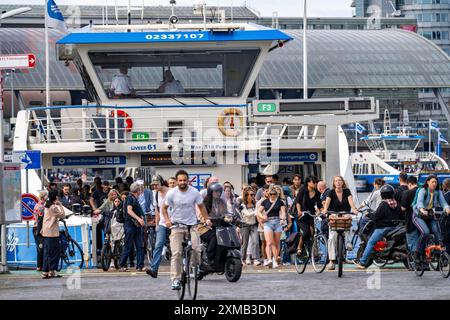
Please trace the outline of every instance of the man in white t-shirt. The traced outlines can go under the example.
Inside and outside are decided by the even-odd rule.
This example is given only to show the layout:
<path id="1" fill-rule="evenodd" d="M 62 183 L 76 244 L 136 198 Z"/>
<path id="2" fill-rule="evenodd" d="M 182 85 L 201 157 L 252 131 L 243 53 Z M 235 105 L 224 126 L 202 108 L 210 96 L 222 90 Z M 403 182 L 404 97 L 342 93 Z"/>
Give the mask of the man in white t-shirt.
<path id="1" fill-rule="evenodd" d="M 188 185 L 188 173 L 183 170 L 179 170 L 176 175 L 178 186 L 172 189 L 167 193 L 162 210 L 163 216 L 166 222 L 166 227 L 170 229 L 173 225 L 170 236 L 170 245 L 172 254 L 170 271 L 173 291 L 181 289 L 182 255 L 182 244 L 189 229 L 191 236 L 192 247 L 195 253 L 193 264 L 199 264 L 201 257 L 200 237 L 197 228 L 198 223 L 197 216 L 197 209 L 202 216 L 208 226 L 212 225 L 205 207 L 203 203 L 203 199 L 199 192 L 193 187 Z M 189 226 L 190 229 L 180 228 L 181 225 Z M 170 217 L 168 213 L 168 207 L 172 208 Z"/>
<path id="2" fill-rule="evenodd" d="M 124 97 L 132 95 L 134 93 L 134 89 L 129 76 L 128 75 L 128 68 L 125 66 L 121 66 L 120 69 L 120 74 L 114 76 L 111 83 L 111 90 L 114 94 L 114 96 L 120 97 L 124 96 Z"/>

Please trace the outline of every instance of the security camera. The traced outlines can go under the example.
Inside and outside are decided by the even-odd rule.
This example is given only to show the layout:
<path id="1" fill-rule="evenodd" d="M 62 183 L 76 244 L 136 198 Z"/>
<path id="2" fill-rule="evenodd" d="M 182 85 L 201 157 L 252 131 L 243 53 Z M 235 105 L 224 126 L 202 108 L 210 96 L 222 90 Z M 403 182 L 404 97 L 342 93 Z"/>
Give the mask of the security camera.
<path id="1" fill-rule="evenodd" d="M 177 16 L 173 15 L 169 18 L 170 23 L 172 24 L 176 24 L 179 20 Z"/>
<path id="2" fill-rule="evenodd" d="M 170 144 L 166 147 L 170 150 L 174 149 L 173 148 L 173 145 L 171 144 Z"/>

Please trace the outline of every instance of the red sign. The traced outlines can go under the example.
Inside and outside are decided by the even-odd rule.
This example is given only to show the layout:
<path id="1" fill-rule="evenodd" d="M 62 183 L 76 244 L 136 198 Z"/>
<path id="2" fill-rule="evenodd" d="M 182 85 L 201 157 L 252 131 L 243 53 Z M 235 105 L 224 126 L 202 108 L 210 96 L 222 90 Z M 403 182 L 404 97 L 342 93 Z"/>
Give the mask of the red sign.
<path id="1" fill-rule="evenodd" d="M 22 216 L 22 220 L 26 221 L 30 221 L 34 219 L 33 214 L 34 208 L 39 201 L 37 197 L 35 195 L 31 194 L 23 194 L 22 197 L 22 206 L 21 210 Z"/>
<path id="2" fill-rule="evenodd" d="M 16 55 L 0 55 L 0 69 L 23 69 L 34 68 L 36 63 L 36 58 L 34 54 L 20 54 Z"/>
<path id="3" fill-rule="evenodd" d="M 413 25 L 403 25 L 405 26 L 402 26 L 399 28 L 405 30 L 410 31 L 416 33 L 417 31 L 417 26 Z"/>

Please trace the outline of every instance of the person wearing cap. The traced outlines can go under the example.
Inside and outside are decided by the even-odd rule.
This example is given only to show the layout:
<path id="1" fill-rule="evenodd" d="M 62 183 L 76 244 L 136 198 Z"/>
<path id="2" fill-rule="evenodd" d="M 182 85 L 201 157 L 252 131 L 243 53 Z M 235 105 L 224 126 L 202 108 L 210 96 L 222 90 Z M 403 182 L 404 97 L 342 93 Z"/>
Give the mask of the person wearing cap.
<path id="1" fill-rule="evenodd" d="M 153 205 L 155 209 L 156 227 L 156 238 L 152 261 L 150 268 L 145 272 L 154 278 L 157 278 L 158 271 L 161 260 L 162 254 L 167 237 L 170 230 L 166 226 L 166 222 L 161 212 L 161 208 L 164 202 L 166 195 L 169 190 L 168 183 L 159 175 L 153 176 L 152 180 L 151 185 L 155 192 L 154 200 Z M 170 207 L 169 210 L 170 213 Z"/>

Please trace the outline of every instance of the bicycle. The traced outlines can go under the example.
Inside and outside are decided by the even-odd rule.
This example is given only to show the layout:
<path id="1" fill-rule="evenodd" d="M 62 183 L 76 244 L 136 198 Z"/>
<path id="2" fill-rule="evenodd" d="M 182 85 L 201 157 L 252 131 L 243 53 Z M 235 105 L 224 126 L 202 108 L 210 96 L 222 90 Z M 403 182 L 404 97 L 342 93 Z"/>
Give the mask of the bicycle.
<path id="1" fill-rule="evenodd" d="M 440 271 L 441 276 L 444 278 L 448 278 L 450 275 L 450 255 L 446 252 L 446 248 L 440 244 L 435 244 L 434 235 L 430 235 L 427 240 L 427 244 L 425 249 L 421 257 L 414 257 L 413 260 L 412 266 L 417 276 L 420 277 L 423 275 L 428 266 L 435 271 Z M 438 228 L 440 233 L 440 220 L 445 218 L 443 212 L 432 211 L 432 213 L 438 221 Z"/>
<path id="2" fill-rule="evenodd" d="M 144 246 L 144 252 L 146 253 L 146 257 L 149 264 L 150 265 L 152 264 L 153 256 L 154 249 L 156 244 L 156 232 L 155 217 L 150 214 L 151 213 L 146 213 L 144 216 L 143 238 Z"/>
<path id="3" fill-rule="evenodd" d="M 316 231 L 311 235 L 311 239 L 304 239 L 302 243 L 302 255 L 295 254 L 294 262 L 297 273 L 302 274 L 306 269 L 307 264 L 310 260 L 316 273 L 320 273 L 323 272 L 328 262 L 327 238 L 321 231 L 317 225 L 320 221 L 321 218 L 317 216 L 309 211 L 303 211 L 303 216 L 297 221 L 300 221 L 306 214 L 314 218 L 314 227 Z M 300 229 L 300 237 L 304 238 L 302 232 Z"/>
<path id="4" fill-rule="evenodd" d="M 328 223 L 331 231 L 337 231 L 337 251 L 336 256 L 338 268 L 338 277 L 342 277 L 343 271 L 343 266 L 345 259 L 346 254 L 345 239 L 344 233 L 351 230 L 352 222 L 352 218 L 348 216 L 343 216 L 346 215 L 353 214 L 350 212 L 328 212 L 329 216 L 328 219 Z"/>
<path id="5" fill-rule="evenodd" d="M 315 221 L 314 223 L 315 229 L 312 245 L 311 252 L 311 258 L 312 256 L 311 262 L 314 269 L 316 273 L 321 273 L 325 270 L 326 266 L 329 262 L 328 255 L 328 239 L 327 235 L 322 232 L 320 226 L 322 219 L 319 215 L 314 217 Z"/>
<path id="6" fill-rule="evenodd" d="M 72 238 L 68 230 L 67 225 L 65 219 L 58 220 L 63 223 L 64 229 L 60 231 L 60 237 L 59 235 L 61 249 L 60 258 L 60 262 L 58 265 L 57 272 L 61 271 L 64 263 L 68 267 L 74 265 L 80 269 L 83 267 L 84 262 L 83 257 L 84 259 L 84 254 L 82 249 L 80 245 Z"/>
<path id="7" fill-rule="evenodd" d="M 192 300 L 196 299 L 198 287 L 198 272 L 199 266 L 192 263 L 192 256 L 194 252 L 192 247 L 191 234 L 191 230 L 192 226 L 185 225 L 180 223 L 176 223 L 170 228 L 173 229 L 179 228 L 182 229 L 187 230 L 187 235 L 186 232 L 182 245 L 183 246 L 182 253 L 182 267 L 181 284 L 181 288 L 177 292 L 179 300 L 183 300 L 187 291 L 188 295 Z"/>
<path id="8" fill-rule="evenodd" d="M 111 243 L 111 234 L 106 234 L 104 244 L 101 251 L 101 263 L 103 271 L 108 271 L 110 267 L 112 260 L 117 271 L 120 267 L 120 258 L 123 250 L 124 244 L 124 235 L 120 240 L 116 240 Z"/>

